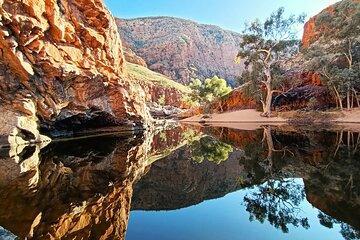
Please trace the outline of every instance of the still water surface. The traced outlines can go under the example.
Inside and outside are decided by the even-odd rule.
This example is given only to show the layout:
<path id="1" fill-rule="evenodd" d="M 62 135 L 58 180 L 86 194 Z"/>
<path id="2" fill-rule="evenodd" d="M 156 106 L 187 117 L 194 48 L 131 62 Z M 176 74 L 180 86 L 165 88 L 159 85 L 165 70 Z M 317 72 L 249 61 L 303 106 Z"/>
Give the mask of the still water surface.
<path id="1" fill-rule="evenodd" d="M 47 146 L 32 146 L 21 149 L 1 149 L 0 157 L 0 239 L 124 239 L 128 240 L 195 239 L 335 239 L 360 239 L 360 134 L 343 128 L 336 129 L 281 127 L 262 126 L 255 130 L 246 130 L 218 127 L 196 127 L 174 126 L 162 131 L 133 134 L 118 134 L 74 140 L 56 141 Z"/>

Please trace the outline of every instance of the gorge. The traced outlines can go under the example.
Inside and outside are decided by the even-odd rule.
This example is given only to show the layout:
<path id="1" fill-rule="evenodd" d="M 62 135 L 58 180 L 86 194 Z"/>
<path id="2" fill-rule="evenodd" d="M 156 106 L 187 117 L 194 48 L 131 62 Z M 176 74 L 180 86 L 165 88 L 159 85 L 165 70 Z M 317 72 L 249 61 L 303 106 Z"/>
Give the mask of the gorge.
<path id="1" fill-rule="evenodd" d="M 109 0 L 0 0 L 0 239 L 122 239 L 126 240 L 199 239 L 306 239 L 353 240 L 360 239 L 360 161 L 359 61 L 360 57 L 360 0 L 342 0 L 323 10 L 305 23 L 302 40 L 295 39 L 277 42 L 270 50 L 258 50 L 263 55 L 255 56 L 248 46 L 242 49 L 242 43 L 256 39 L 266 47 L 272 43 L 270 39 L 234 32 L 215 26 L 175 17 L 145 17 L 129 19 L 111 15 Z M 287 54 L 291 56 L 264 74 L 251 71 L 258 68 L 257 63 L 273 57 L 276 62 Z M 297 43 L 288 52 L 268 54 L 274 49 L 290 43 Z M 264 25 L 253 23 L 254 31 L 271 26 L 274 22 L 264 20 Z M 265 97 L 269 99 L 271 114 L 263 116 Z M 267 79 L 272 79 L 271 98 L 266 97 Z M 281 20 L 281 9 L 269 19 Z"/>

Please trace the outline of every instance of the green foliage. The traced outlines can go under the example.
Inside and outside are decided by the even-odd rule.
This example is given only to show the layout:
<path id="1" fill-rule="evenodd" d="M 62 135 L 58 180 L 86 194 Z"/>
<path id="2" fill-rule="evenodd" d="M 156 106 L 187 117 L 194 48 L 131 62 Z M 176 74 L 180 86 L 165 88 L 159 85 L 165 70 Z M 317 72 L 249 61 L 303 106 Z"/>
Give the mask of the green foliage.
<path id="1" fill-rule="evenodd" d="M 166 131 L 161 131 L 163 132 L 159 133 L 159 137 L 162 142 L 166 143 L 167 141 L 167 136 Z"/>
<path id="2" fill-rule="evenodd" d="M 185 35 L 181 35 L 183 36 L 179 36 L 179 39 L 182 44 L 187 44 L 188 45 L 190 41 L 189 42 L 189 37 Z"/>
<path id="3" fill-rule="evenodd" d="M 335 39 L 344 41 L 346 43 L 349 38 L 355 39 L 359 37 L 360 29 L 360 4 L 356 1 L 342 1 L 336 4 L 335 5 L 333 11 L 324 11 L 317 17 L 315 26 L 317 26 L 315 30 L 318 35 L 316 41 L 321 41 L 324 43 L 331 43 L 327 41 L 329 40 L 333 41 Z M 339 50 L 333 49 L 335 53 Z M 342 46 L 346 49 L 348 47 Z M 342 47 L 339 44 L 338 47 Z"/>
<path id="4" fill-rule="evenodd" d="M 199 133 L 190 128 L 187 128 L 186 130 L 182 132 L 182 139 L 185 139 L 190 143 L 194 142 L 198 137 Z"/>
<path id="5" fill-rule="evenodd" d="M 233 152 L 233 150 L 232 146 L 225 143 L 219 141 L 211 137 L 205 137 L 203 138 L 202 138 L 198 141 L 194 141 L 191 146 L 192 152 L 192 159 L 197 162 L 201 163 L 205 160 L 219 164 L 224 161 L 225 161 L 229 158 L 229 154 Z"/>
<path id="6" fill-rule="evenodd" d="M 358 87 L 360 83 L 360 72 L 358 66 L 360 65 L 358 64 L 355 65 L 358 67 L 349 69 L 350 68 L 342 68 L 335 65 L 332 65 L 328 66 L 328 73 L 330 77 L 327 82 L 329 84 L 332 86 L 336 86 L 339 91 L 340 95 L 345 98 L 347 91 L 348 93 L 349 89 L 353 89 Z"/>
<path id="7" fill-rule="evenodd" d="M 204 83 L 201 80 L 197 79 L 193 79 L 193 81 L 187 86 L 192 90 L 192 94 L 188 97 L 187 102 L 195 105 L 198 104 L 208 103 L 218 98 L 220 98 L 228 94 L 232 91 L 232 88 L 227 84 L 226 80 L 220 78 L 216 76 L 213 77 L 208 79 L 205 79 Z"/>

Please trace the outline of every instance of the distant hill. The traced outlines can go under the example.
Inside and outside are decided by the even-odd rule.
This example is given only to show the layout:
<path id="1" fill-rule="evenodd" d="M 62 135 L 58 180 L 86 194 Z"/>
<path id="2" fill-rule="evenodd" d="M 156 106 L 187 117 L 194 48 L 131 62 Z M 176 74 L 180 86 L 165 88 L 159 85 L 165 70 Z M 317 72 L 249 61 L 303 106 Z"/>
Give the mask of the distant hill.
<path id="1" fill-rule="evenodd" d="M 124 45 L 130 48 L 139 56 L 144 59 L 150 69 L 163 74 L 180 83 L 186 84 L 190 82 L 192 77 L 197 77 L 202 79 L 216 75 L 232 82 L 240 75 L 243 67 L 234 61 L 241 38 L 241 34 L 230 31 L 224 30 L 217 26 L 200 24 L 192 21 L 182 19 L 167 17 L 150 17 L 127 20 L 121 19 L 116 20 Z"/>

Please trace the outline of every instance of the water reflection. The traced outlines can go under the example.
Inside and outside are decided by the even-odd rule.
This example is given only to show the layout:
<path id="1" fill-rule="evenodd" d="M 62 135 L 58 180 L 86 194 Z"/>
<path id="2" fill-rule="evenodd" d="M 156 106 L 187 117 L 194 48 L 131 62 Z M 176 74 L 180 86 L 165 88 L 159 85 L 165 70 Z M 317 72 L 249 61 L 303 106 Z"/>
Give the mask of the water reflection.
<path id="1" fill-rule="evenodd" d="M 178 128 L 162 132 L 162 140 L 158 132 L 151 132 L 135 135 L 114 135 L 66 141 L 56 142 L 44 148 L 40 151 L 32 151 L 33 147 L 39 150 L 38 146 L 25 147 L 26 154 L 21 153 L 16 155 L 6 154 L 2 150 L 2 158 L 0 162 L 0 224 L 5 230 L 1 232 L 0 238 L 4 238 L 7 231 L 23 239 L 123 239 L 126 231 L 134 182 L 146 173 L 151 163 L 161 157 L 165 149 L 171 151 L 177 148 L 181 141 L 182 126 Z M 164 137 L 169 140 L 164 143 Z"/>
<path id="2" fill-rule="evenodd" d="M 279 180 L 270 180 L 267 182 L 256 187 L 256 190 L 248 194 L 244 198 L 244 204 L 246 205 L 246 209 L 250 214 L 250 221 L 257 220 L 261 222 L 268 221 L 273 226 L 281 230 L 285 233 L 289 232 L 288 224 L 297 227 L 301 226 L 306 229 L 310 228 L 309 222 L 307 217 L 302 216 L 303 214 L 299 206 L 305 197 L 305 191 L 302 185 L 298 183 L 293 179 L 281 179 Z"/>
<path id="3" fill-rule="evenodd" d="M 291 127 L 274 127 L 266 126 L 255 131 L 248 131 L 216 127 L 200 129 L 205 135 L 202 139 L 195 141 L 164 159 L 153 164 L 150 171 L 135 185 L 132 209 L 150 211 L 150 214 L 171 218 L 168 213 L 155 212 L 161 210 L 173 210 L 193 206 L 206 200 L 222 197 L 229 193 L 240 190 L 243 195 L 242 203 L 249 215 L 250 221 L 267 223 L 284 233 L 291 234 L 295 227 L 306 231 L 317 224 L 323 224 L 325 215 L 332 219 L 332 226 L 337 225 L 341 228 L 340 232 L 344 239 L 359 239 L 359 219 L 360 214 L 359 207 L 360 203 L 359 194 L 359 153 L 357 149 L 359 144 L 359 134 L 353 132 L 335 131 L 316 129 L 295 129 Z M 319 210 L 318 219 L 308 219 L 309 212 L 300 206 L 307 202 Z M 137 226 L 130 227 L 129 239 L 139 239 L 134 228 L 141 229 L 142 226 L 138 216 L 145 217 L 139 213 L 134 215 Z M 189 215 L 186 220 L 181 219 L 170 225 L 179 224 L 183 221 L 190 221 L 197 216 L 190 214 L 191 210 L 184 209 L 181 216 Z M 211 218 L 208 223 L 216 222 L 221 226 L 223 219 L 218 221 Z M 191 235 L 187 235 L 179 232 L 184 239 L 191 239 Z M 240 214 L 236 212 L 236 207 L 233 207 L 233 215 Z M 322 229 L 319 238 L 327 229 Z M 219 204 L 218 208 L 226 208 Z M 296 179 L 302 179 L 301 184 Z M 148 239 L 153 239 L 147 235 Z"/>
<path id="4" fill-rule="evenodd" d="M 174 126 L 164 130 L 135 134 L 106 136 L 57 142 L 47 146 L 33 146 L 13 151 L 2 150 L 0 158 L 0 237 L 14 239 L 15 235 L 22 239 L 125 239 L 130 211 L 143 210 L 159 220 L 163 215 L 159 210 L 173 210 L 167 214 L 185 209 L 183 217 L 174 219 L 173 225 L 192 220 L 193 215 L 186 215 L 187 208 L 211 199 L 220 199 L 230 193 L 241 191 L 242 200 L 231 208 L 231 215 L 239 215 L 242 205 L 254 227 L 256 223 L 268 224 L 288 238 L 295 230 L 310 231 L 319 223 L 322 227 L 321 234 L 335 229 L 345 239 L 360 239 L 360 190 L 359 155 L 360 134 L 355 131 L 313 129 L 309 128 L 277 127 L 265 126 L 255 130 L 241 130 L 218 127 L 196 127 Z M 127 239 L 140 239 L 133 232 L 142 232 L 141 219 L 132 219 L 140 225 L 130 225 Z M 318 209 L 315 219 L 310 217 L 310 210 L 302 208 L 305 201 Z M 264 226 L 258 230 L 265 236 L 270 230 Z M 185 232 L 181 232 L 182 239 L 193 239 Z M 153 232 L 166 232 L 165 228 Z M 215 205 L 220 210 L 225 206 Z"/>
<path id="5" fill-rule="evenodd" d="M 191 156 L 192 160 L 197 161 L 195 162 L 201 163 L 205 160 L 219 164 L 224 161 L 225 161 L 229 158 L 229 154 L 234 151 L 233 150 L 232 146 L 228 144 L 219 141 L 213 138 L 213 137 L 206 136 L 204 137 L 191 143 Z"/>

